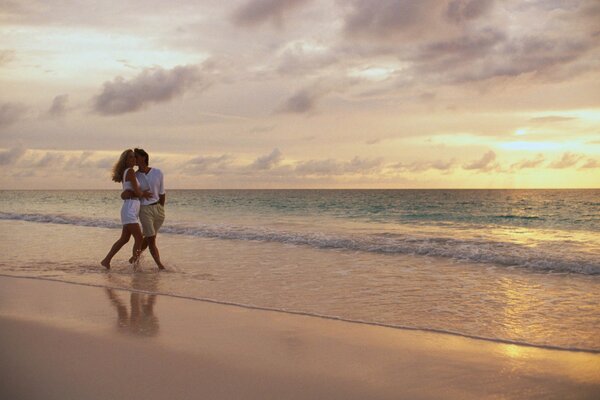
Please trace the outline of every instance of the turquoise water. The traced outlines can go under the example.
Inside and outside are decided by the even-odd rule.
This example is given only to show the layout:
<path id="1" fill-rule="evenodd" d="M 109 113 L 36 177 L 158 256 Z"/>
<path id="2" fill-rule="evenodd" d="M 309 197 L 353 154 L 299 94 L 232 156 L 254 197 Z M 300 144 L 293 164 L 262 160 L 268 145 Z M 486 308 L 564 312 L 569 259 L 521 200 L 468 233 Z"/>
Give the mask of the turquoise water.
<path id="1" fill-rule="evenodd" d="M 580 230 L 600 232 L 600 190 L 326 190 L 262 191 L 179 191 L 172 205 L 188 210 L 208 209 L 235 213 L 242 211 L 263 216 L 273 214 L 297 216 L 325 216 L 343 219 L 355 219 L 371 223 L 419 224 L 445 225 L 453 223 L 480 225 L 497 225 L 521 227 Z"/>
<path id="2" fill-rule="evenodd" d="M 554 348 L 600 351 L 600 232 L 600 190 L 174 190 L 167 192 L 166 220 L 158 239 L 169 273 L 158 274 L 149 256 L 144 259 L 142 272 L 134 273 L 126 261 L 130 248 L 119 253 L 109 274 L 97 265 L 119 233 L 119 191 L 0 191 L 1 274 L 139 290 L 402 328 L 431 330 L 480 338 Z"/>
<path id="3" fill-rule="evenodd" d="M 600 275 L 600 190 L 188 190 L 169 192 L 169 218 L 162 232 L 168 233 L 227 239 L 254 240 L 287 243 L 323 248 L 334 248 L 372 252 L 427 255 L 445 257 L 469 262 L 486 263 L 558 272 Z M 43 191 L 2 191 L 0 195 L 0 219 L 9 219 L 103 227 L 119 227 L 118 210 L 121 204 L 116 191 Z"/>
<path id="4" fill-rule="evenodd" d="M 304 217 L 325 216 L 343 219 L 358 219 L 362 221 L 376 223 L 421 224 L 437 224 L 460 223 L 480 225 L 494 224 L 521 227 L 580 230 L 600 232 L 600 190 L 175 190 L 170 192 L 169 205 L 178 211 L 193 213 L 196 217 L 206 213 L 222 212 L 233 215 L 246 214 L 271 217 L 299 216 Z M 110 215 L 112 208 L 119 201 L 114 191 L 0 191 L 0 204 L 5 211 L 18 204 L 25 211 L 56 211 L 103 215 Z"/>

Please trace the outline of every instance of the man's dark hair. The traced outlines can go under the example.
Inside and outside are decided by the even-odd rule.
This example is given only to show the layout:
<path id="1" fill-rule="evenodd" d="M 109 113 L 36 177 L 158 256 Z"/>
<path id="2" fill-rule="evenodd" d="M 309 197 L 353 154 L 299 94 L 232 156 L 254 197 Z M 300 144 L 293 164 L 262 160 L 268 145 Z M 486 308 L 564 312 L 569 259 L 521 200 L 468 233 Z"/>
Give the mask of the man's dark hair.
<path id="1" fill-rule="evenodd" d="M 149 156 L 147 152 L 140 148 L 135 148 L 134 151 L 135 155 L 138 155 L 144 157 L 146 165 L 149 165 Z"/>

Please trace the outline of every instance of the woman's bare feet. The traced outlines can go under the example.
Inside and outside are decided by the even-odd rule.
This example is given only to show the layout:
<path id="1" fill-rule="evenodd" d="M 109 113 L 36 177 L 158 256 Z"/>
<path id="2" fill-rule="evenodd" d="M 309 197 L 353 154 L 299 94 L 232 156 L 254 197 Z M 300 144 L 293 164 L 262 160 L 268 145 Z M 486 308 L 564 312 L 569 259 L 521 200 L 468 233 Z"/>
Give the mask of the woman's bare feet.
<path id="1" fill-rule="evenodd" d="M 108 261 L 105 259 L 101 261 L 101 265 L 105 267 L 108 270 L 110 270 L 111 266 L 110 265 L 110 261 Z"/>
<path id="2" fill-rule="evenodd" d="M 138 257 L 131 257 L 129 261 L 133 267 L 133 271 L 136 272 L 141 270 L 141 262 L 142 260 L 141 255 L 136 256 Z"/>

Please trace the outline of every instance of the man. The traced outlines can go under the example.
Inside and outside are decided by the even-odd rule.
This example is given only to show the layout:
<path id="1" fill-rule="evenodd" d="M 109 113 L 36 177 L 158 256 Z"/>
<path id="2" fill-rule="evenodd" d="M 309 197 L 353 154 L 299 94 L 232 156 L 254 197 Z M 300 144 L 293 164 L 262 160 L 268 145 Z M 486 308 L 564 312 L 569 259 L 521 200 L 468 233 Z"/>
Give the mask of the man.
<path id="1" fill-rule="evenodd" d="M 149 167 L 149 154 L 142 149 L 135 148 L 134 151 L 138 167 L 136 174 L 138 180 L 142 191 L 150 191 L 151 197 L 141 199 L 139 217 L 142 227 L 144 237 L 142 245 L 142 252 L 148 247 L 155 262 L 159 269 L 164 270 L 165 268 L 160 259 L 160 255 L 156 242 L 156 237 L 157 233 L 164 221 L 165 215 L 164 208 L 166 197 L 164 188 L 163 175 L 159 169 Z M 132 194 L 130 191 L 125 191 L 120 195 L 124 199 L 130 198 Z"/>

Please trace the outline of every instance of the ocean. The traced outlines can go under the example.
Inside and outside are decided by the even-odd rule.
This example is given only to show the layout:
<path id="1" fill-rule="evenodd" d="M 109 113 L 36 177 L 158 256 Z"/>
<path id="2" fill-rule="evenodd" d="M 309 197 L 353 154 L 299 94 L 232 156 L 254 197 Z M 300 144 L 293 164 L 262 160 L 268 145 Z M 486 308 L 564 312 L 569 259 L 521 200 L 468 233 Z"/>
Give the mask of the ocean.
<path id="1" fill-rule="evenodd" d="M 157 240 L 167 272 L 158 272 L 149 254 L 145 254 L 138 273 L 127 263 L 133 240 L 114 258 L 110 272 L 98 264 L 120 233 L 119 213 L 121 204 L 118 191 L 4 191 L 0 192 L 0 275 L 49 280 L 159 294 L 397 328 L 439 332 L 485 340 L 572 351 L 600 352 L 600 190 L 172 190 L 167 193 L 166 220 Z"/>

